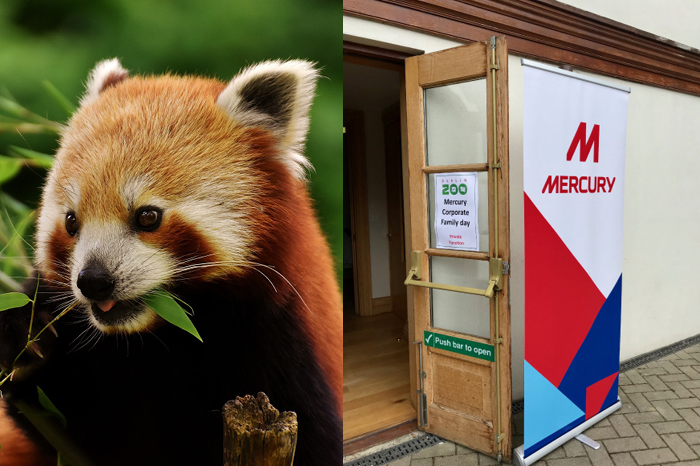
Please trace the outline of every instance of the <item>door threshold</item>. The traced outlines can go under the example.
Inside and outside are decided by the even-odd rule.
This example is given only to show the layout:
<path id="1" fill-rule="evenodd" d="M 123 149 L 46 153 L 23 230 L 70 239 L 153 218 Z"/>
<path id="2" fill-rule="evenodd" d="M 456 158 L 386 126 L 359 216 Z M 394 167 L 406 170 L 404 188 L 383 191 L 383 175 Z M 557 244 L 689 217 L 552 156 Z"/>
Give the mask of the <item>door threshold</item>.
<path id="1" fill-rule="evenodd" d="M 352 438 L 344 442 L 343 447 L 343 457 L 349 456 L 377 445 L 385 443 L 411 433 L 417 430 L 417 419 L 412 419 L 394 426 L 378 430 Z"/>

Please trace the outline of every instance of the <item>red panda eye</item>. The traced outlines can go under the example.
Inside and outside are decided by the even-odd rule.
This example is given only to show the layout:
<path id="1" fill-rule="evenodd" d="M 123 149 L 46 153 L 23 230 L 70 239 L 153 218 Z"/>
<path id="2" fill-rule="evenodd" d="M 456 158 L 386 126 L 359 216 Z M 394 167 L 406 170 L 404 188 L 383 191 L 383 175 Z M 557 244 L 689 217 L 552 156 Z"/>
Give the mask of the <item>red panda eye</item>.
<path id="1" fill-rule="evenodd" d="M 75 213 L 71 211 L 66 214 L 65 224 L 66 230 L 70 236 L 74 236 L 77 233 L 79 225 Z"/>
<path id="2" fill-rule="evenodd" d="M 137 211 L 136 216 L 136 224 L 137 229 L 144 231 L 153 231 L 157 229 L 160 225 L 162 216 L 162 212 L 160 209 L 153 207 L 143 207 Z"/>

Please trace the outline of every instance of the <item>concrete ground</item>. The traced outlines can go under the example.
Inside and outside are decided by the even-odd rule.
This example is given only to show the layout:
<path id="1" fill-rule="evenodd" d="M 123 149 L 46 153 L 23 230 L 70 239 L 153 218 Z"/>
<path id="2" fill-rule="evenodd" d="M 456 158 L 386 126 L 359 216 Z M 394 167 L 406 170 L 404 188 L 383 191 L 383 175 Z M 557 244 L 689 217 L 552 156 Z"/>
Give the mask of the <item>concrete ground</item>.
<path id="1" fill-rule="evenodd" d="M 620 375 L 620 397 L 623 404 L 621 409 L 586 431 L 585 434 L 602 445 L 599 450 L 594 450 L 573 439 L 536 462 L 535 466 L 628 466 L 667 465 L 700 466 L 700 345 L 695 345 L 660 359 L 627 371 Z M 389 466 L 478 466 L 496 464 L 494 459 L 448 442 L 444 442 L 389 464 Z M 522 445 L 522 413 L 514 418 L 514 446 Z"/>

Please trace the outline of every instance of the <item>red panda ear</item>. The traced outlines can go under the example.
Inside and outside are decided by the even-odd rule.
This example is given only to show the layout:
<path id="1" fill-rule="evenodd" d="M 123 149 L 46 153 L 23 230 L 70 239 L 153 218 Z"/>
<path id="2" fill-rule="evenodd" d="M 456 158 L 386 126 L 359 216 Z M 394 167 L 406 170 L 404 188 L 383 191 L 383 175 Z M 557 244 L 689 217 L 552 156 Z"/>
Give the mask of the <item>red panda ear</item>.
<path id="1" fill-rule="evenodd" d="M 309 110 L 313 97 L 318 74 L 312 63 L 301 60 L 281 61 L 277 60 L 263 62 L 247 68 L 234 77 L 217 98 L 217 103 L 234 120 L 244 125 L 262 127 L 272 132 L 278 138 L 283 161 L 297 178 L 304 178 L 305 170 L 311 166 L 303 154 L 304 143 L 309 125 Z"/>
<path id="2" fill-rule="evenodd" d="M 85 93 L 81 99 L 80 104 L 82 106 L 95 102 L 102 91 L 117 84 L 127 78 L 129 71 L 124 69 L 117 58 L 108 60 L 104 60 L 98 63 L 91 72 L 87 81 Z"/>

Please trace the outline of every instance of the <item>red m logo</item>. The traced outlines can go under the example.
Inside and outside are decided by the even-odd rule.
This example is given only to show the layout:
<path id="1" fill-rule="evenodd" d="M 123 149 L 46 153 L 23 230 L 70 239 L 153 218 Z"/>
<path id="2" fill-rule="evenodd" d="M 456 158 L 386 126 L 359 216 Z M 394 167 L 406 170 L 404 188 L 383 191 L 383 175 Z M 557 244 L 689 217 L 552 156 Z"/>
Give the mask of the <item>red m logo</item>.
<path id="1" fill-rule="evenodd" d="M 594 163 L 598 163 L 599 159 L 599 132 L 600 128 L 598 124 L 594 125 L 588 140 L 586 141 L 586 122 L 581 122 L 575 134 L 567 153 L 567 161 L 571 161 L 575 151 L 579 144 L 581 145 L 580 154 L 580 161 L 584 163 L 587 159 L 592 147 L 594 148 L 594 155 L 593 159 Z"/>

